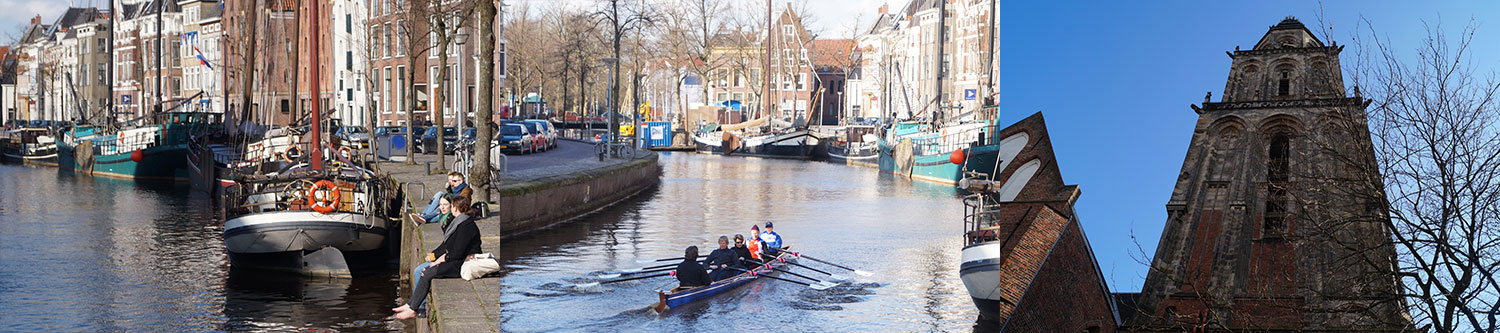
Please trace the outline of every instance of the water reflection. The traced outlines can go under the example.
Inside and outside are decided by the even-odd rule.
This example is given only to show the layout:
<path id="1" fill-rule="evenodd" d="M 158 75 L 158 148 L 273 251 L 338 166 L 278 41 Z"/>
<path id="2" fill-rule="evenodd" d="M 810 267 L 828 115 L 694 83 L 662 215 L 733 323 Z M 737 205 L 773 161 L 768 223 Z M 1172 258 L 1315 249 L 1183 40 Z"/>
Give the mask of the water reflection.
<path id="1" fill-rule="evenodd" d="M 390 274 L 369 279 L 337 282 L 302 281 L 300 277 L 266 273 L 231 274 L 221 237 L 221 222 L 214 220 L 208 198 L 177 185 L 144 183 L 59 173 L 56 169 L 0 165 L 0 259 L 0 300 L 5 300 L 7 315 L 0 317 L 0 331 L 191 331 L 241 329 L 288 329 L 329 328 L 388 329 L 388 308 L 394 303 L 395 287 Z"/>
<path id="2" fill-rule="evenodd" d="M 674 153 L 662 155 L 663 184 L 643 195 L 568 224 L 502 244 L 502 328 L 508 331 L 595 330 L 689 330 L 709 328 L 733 331 L 767 330 L 838 331 L 947 331 L 996 329 L 975 325 L 976 312 L 957 275 L 962 207 L 952 187 L 897 179 L 874 170 L 832 164 Z M 749 225 L 773 220 L 788 244 L 817 257 L 876 272 L 876 276 L 849 281 L 831 290 L 817 291 L 779 281 L 758 281 L 730 292 L 655 316 L 644 310 L 655 301 L 654 290 L 676 286 L 670 277 L 611 284 L 590 291 L 567 288 L 575 283 L 595 281 L 600 273 L 644 266 L 636 261 L 678 256 L 688 244 L 710 249 L 719 235 L 747 234 Z M 837 270 L 825 265 L 803 262 L 826 271 Z M 819 274 L 798 268 L 792 271 L 815 277 Z"/>

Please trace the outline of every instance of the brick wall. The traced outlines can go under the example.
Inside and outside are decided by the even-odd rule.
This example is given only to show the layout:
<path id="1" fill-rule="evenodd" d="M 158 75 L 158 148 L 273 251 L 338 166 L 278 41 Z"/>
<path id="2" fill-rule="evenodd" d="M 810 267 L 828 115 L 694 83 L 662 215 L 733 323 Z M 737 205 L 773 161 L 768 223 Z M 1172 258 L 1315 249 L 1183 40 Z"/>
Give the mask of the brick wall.
<path id="1" fill-rule="evenodd" d="M 1116 329 L 1108 292 L 1100 282 L 1102 278 L 1096 268 L 1080 226 L 1048 211 L 1040 220 L 1045 220 L 1046 229 L 1057 228 L 1061 236 L 1049 247 L 1030 248 L 1018 251 L 1041 255 L 1045 260 L 1004 328 L 1005 331 L 1026 332 L 1079 332 L 1094 328 L 1101 332 L 1112 332 Z"/>

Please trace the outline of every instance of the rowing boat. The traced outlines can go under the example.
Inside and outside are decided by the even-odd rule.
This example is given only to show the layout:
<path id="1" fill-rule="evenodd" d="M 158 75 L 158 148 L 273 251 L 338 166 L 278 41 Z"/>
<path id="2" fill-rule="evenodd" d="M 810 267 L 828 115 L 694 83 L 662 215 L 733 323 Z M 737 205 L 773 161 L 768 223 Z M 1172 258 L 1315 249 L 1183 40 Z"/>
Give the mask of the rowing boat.
<path id="1" fill-rule="evenodd" d="M 770 260 L 767 264 L 746 271 L 729 278 L 715 281 L 706 286 L 692 287 L 678 287 L 669 291 L 659 290 L 655 291 L 659 300 L 653 307 L 658 313 L 662 313 L 671 308 L 714 296 L 731 290 L 760 278 L 762 274 L 766 274 L 796 260 L 798 256 L 786 251 L 781 251 L 775 260 Z"/>

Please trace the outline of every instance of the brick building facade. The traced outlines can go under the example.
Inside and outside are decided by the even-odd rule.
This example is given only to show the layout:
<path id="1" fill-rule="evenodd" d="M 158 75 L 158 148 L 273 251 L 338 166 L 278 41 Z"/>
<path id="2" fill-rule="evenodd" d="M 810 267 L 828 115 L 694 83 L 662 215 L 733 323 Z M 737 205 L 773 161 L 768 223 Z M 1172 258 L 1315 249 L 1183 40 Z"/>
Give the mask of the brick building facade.
<path id="1" fill-rule="evenodd" d="M 1000 131 L 997 135 L 1005 141 L 1019 142 L 1019 150 L 1002 150 L 999 171 L 992 179 L 1003 184 L 988 209 L 980 218 L 994 225 L 993 233 L 1000 242 L 999 297 L 996 311 L 1002 330 L 1021 332 L 1091 332 L 1114 331 L 1118 322 L 1113 300 L 1073 206 L 1082 193 L 1077 185 L 1064 185 L 1041 113 L 1036 113 Z"/>

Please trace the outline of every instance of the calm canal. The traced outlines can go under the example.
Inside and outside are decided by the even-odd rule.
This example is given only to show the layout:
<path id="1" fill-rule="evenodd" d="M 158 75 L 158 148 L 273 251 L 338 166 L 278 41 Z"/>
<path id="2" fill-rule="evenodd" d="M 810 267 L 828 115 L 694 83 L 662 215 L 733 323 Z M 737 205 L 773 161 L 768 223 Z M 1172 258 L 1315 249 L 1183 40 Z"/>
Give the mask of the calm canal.
<path id="1" fill-rule="evenodd" d="M 993 331 L 999 328 L 976 326 L 977 313 L 958 276 L 963 207 L 953 187 L 899 179 L 873 169 L 814 162 L 711 156 L 688 153 L 662 154 L 663 180 L 658 188 L 554 229 L 502 243 L 502 328 L 507 331 L 762 331 Z M 811 256 L 876 273 L 864 278 L 804 259 L 803 264 L 856 279 L 822 292 L 789 283 L 763 279 L 708 300 L 673 309 L 657 317 L 646 310 L 657 300 L 653 290 L 674 288 L 675 279 L 667 277 L 604 285 L 596 288 L 574 288 L 575 284 L 596 281 L 601 273 L 645 266 L 636 261 L 681 256 L 684 247 L 697 244 L 705 254 L 716 246 L 717 236 L 748 233 L 750 225 L 772 221 L 786 244 Z M 821 274 L 794 267 L 791 271 L 821 279 Z"/>
<path id="2" fill-rule="evenodd" d="M 207 196 L 193 194 L 183 186 L 142 184 L 126 181 L 61 174 L 56 169 L 0 165 L 0 270 L 0 295 L 5 313 L 0 316 L 0 331 L 174 331 L 243 330 L 294 331 L 316 330 L 357 331 L 399 330 L 398 324 L 387 320 L 396 297 L 395 273 L 352 279 L 312 279 L 278 273 L 231 270 L 223 247 L 221 222 L 214 220 Z"/>

